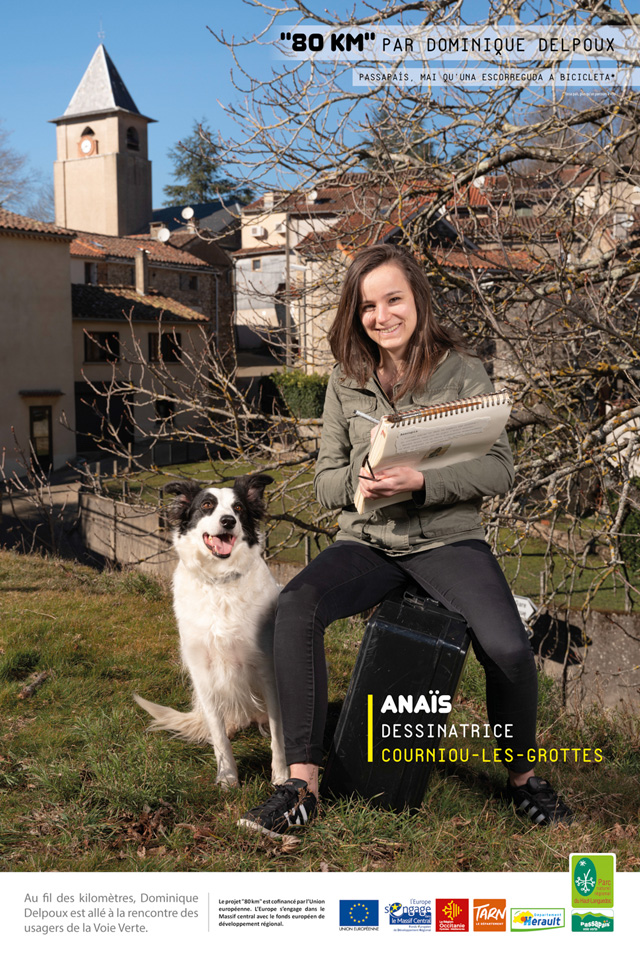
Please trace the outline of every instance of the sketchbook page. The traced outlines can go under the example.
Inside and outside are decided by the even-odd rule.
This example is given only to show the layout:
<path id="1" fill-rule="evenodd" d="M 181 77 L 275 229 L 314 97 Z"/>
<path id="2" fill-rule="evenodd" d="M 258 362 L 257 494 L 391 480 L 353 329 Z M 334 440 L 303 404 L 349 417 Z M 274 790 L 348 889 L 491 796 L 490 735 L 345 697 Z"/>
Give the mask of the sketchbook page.
<path id="1" fill-rule="evenodd" d="M 513 403 L 507 393 L 498 393 L 427 408 L 403 415 L 400 419 L 384 416 L 372 444 L 369 461 L 373 471 L 390 466 L 409 466 L 421 471 L 433 468 L 441 468 L 481 456 L 488 452 L 499 436 L 507 421 Z M 361 514 L 411 498 L 411 493 L 401 493 L 382 500 L 365 499 L 358 489 L 354 498 L 356 508 Z"/>

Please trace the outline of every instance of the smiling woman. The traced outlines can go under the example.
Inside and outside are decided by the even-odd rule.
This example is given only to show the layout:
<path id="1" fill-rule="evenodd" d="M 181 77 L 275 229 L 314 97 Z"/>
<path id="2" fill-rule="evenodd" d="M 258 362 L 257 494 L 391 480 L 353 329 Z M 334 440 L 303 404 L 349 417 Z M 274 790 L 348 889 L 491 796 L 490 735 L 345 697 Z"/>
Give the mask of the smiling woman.
<path id="1" fill-rule="evenodd" d="M 322 506 L 341 509 L 337 539 L 284 588 L 278 603 L 274 643 L 275 669 L 281 705 L 286 753 L 292 776 L 267 802 L 249 811 L 238 823 L 274 837 L 307 823 L 317 811 L 308 796 L 317 797 L 328 699 L 324 636 L 326 625 L 376 606 L 392 589 L 417 584 L 449 610 L 462 614 L 472 631 L 474 649 L 487 677 L 487 713 L 499 747 L 509 747 L 507 794 L 535 824 L 570 821 L 573 815 L 547 783 L 534 777 L 528 750 L 535 748 L 537 677 L 533 653 L 505 577 L 485 540 L 478 511 L 483 497 L 505 493 L 513 481 L 513 464 L 505 431 L 485 456 L 422 472 L 409 467 L 389 466 L 373 475 L 365 465 L 370 445 L 370 418 L 494 391 L 481 361 L 471 356 L 457 336 L 442 326 L 433 313 L 428 281 L 418 261 L 402 248 L 376 244 L 357 253 L 348 268 L 329 341 L 337 362 L 328 384 L 315 478 L 315 493 Z M 353 502 L 356 490 L 380 505 L 371 513 L 357 514 Z M 411 493 L 409 500 L 384 504 L 395 493 Z M 512 731 L 505 743 L 504 729 Z"/>

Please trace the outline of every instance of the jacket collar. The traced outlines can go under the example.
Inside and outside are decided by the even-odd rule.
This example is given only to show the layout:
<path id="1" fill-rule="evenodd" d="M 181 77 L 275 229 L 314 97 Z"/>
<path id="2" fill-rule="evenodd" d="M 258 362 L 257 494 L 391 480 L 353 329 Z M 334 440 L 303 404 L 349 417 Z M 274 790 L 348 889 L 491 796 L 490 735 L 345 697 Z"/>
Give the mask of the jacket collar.
<path id="1" fill-rule="evenodd" d="M 372 377 L 367 380 L 362 388 L 355 379 L 341 374 L 340 379 L 341 384 L 349 388 L 363 389 L 373 393 L 379 392 L 380 388 L 379 384 L 376 378 Z M 434 367 L 434 371 L 449 358 L 451 351 L 448 347 Z M 339 364 L 337 364 L 338 371 L 340 369 Z"/>

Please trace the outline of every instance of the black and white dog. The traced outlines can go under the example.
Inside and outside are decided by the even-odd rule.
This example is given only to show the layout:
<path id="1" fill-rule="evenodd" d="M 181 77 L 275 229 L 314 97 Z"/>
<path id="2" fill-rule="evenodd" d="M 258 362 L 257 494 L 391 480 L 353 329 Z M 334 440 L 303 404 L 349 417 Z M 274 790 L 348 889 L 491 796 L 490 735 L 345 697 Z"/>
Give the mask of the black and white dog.
<path id="1" fill-rule="evenodd" d="M 174 546 L 180 559 L 173 578 L 174 608 L 179 628 L 182 659 L 191 676 L 193 688 L 193 710 L 185 714 L 135 696 L 136 702 L 155 718 L 151 728 L 169 730 L 185 740 L 212 743 L 217 761 L 217 781 L 223 788 L 238 785 L 238 773 L 228 736 L 255 720 L 261 724 L 268 719 L 271 737 L 273 783 L 280 783 L 288 778 L 280 715 L 272 663 L 273 625 L 276 602 L 280 589 L 264 562 L 258 524 L 265 514 L 264 487 L 273 481 L 269 476 L 259 475 L 237 478 L 232 488 L 202 488 L 194 481 L 170 482 L 164 489 L 175 496 L 167 512 L 174 529 Z"/>

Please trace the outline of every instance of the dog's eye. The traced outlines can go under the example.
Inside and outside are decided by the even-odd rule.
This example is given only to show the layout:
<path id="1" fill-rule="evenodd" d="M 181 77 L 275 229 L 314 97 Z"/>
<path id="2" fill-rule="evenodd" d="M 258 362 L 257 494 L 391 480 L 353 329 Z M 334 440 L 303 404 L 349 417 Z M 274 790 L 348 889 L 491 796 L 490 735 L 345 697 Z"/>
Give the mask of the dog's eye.
<path id="1" fill-rule="evenodd" d="M 233 509 L 236 513 L 240 514 L 243 512 L 243 508 L 241 504 L 233 504 Z"/>
<path id="2" fill-rule="evenodd" d="M 206 510 L 213 510 L 214 506 L 212 502 L 210 501 L 204 501 L 201 505 L 201 509 Z"/>

